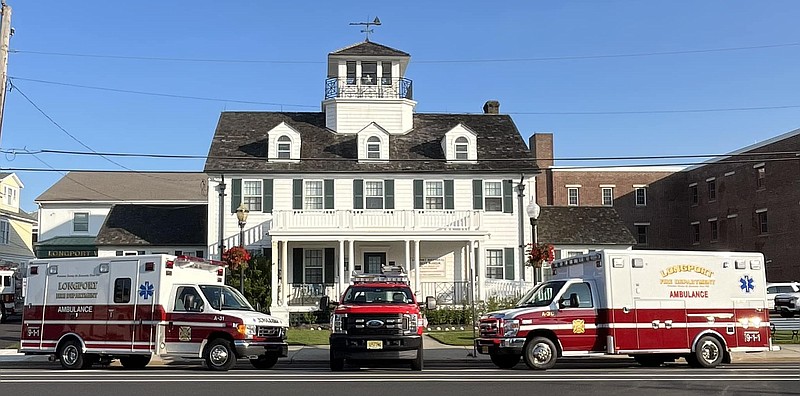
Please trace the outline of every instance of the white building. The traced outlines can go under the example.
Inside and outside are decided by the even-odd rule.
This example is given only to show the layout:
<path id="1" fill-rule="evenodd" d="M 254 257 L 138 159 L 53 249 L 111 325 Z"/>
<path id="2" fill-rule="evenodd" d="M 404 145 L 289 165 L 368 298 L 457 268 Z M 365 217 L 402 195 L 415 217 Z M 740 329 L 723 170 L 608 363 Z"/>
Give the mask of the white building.
<path id="1" fill-rule="evenodd" d="M 0 173 L 0 265 L 15 268 L 25 264 L 29 260 L 34 258 L 32 248 L 32 233 L 36 223 L 35 216 L 28 213 L 20 208 L 20 198 L 24 185 L 17 175 L 13 173 Z"/>
<path id="2" fill-rule="evenodd" d="M 487 101 L 483 114 L 415 114 L 411 80 L 404 77 L 411 56 L 406 53 L 367 40 L 329 54 L 322 112 L 222 112 L 204 170 L 211 177 L 209 203 L 209 241 L 222 240 L 223 249 L 240 244 L 235 209 L 242 203 L 250 210 L 244 229 L 244 245 L 273 257 L 271 313 L 279 315 L 316 309 L 320 296 L 337 297 L 345 288 L 353 271 L 372 273 L 380 271 L 380 265 L 394 264 L 406 267 L 418 296 L 436 295 L 441 301 L 465 302 L 470 275 L 473 270 L 479 299 L 520 293 L 531 285 L 531 270 L 524 266 L 523 245 L 531 239 L 525 208 L 537 169 L 533 158 L 511 117 L 499 114 L 499 102 Z M 219 241 L 208 248 L 215 255 L 220 251 Z"/>

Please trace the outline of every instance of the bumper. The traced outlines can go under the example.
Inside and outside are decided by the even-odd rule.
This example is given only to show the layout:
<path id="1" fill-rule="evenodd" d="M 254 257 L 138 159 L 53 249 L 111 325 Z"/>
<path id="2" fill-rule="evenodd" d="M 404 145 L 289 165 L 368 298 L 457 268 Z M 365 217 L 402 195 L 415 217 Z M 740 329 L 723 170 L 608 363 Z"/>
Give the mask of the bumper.
<path id="1" fill-rule="evenodd" d="M 475 340 L 475 345 L 478 352 L 482 354 L 499 355 L 522 355 L 523 349 L 526 339 L 524 338 L 479 338 Z"/>
<path id="2" fill-rule="evenodd" d="M 391 337 L 383 336 L 353 336 L 332 334 L 330 338 L 330 349 L 332 358 L 341 358 L 359 360 L 386 360 L 415 359 L 419 350 L 422 345 L 422 339 L 420 335 L 406 336 L 395 336 Z M 381 349 L 368 349 L 367 346 L 368 341 L 381 341 Z"/>
<path id="3" fill-rule="evenodd" d="M 800 306 L 794 303 L 785 303 L 781 304 L 776 304 L 775 306 L 775 310 L 778 311 L 795 312 L 799 312 L 800 310 Z"/>
<path id="4" fill-rule="evenodd" d="M 237 356 L 244 358 L 251 358 L 269 353 L 277 353 L 279 357 L 284 357 L 288 356 L 288 343 L 281 341 L 263 341 L 241 340 L 234 340 L 234 346 Z"/>

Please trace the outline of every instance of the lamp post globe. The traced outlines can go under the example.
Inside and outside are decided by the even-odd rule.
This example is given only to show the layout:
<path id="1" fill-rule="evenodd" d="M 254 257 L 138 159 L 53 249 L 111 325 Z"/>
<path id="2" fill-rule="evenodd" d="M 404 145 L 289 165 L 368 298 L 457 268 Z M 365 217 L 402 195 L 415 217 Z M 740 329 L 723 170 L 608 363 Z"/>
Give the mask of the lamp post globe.
<path id="1" fill-rule="evenodd" d="M 249 212 L 248 207 L 242 202 L 236 210 L 236 215 L 238 220 L 238 224 L 240 229 L 239 240 L 239 246 L 243 248 L 244 246 L 244 229 Z M 240 263 L 240 292 L 244 295 L 244 268 Z"/>
<path id="2" fill-rule="evenodd" d="M 537 221 L 539 217 L 541 211 L 541 207 L 535 202 L 535 199 L 531 199 L 529 203 L 526 208 L 526 211 L 530 219 L 531 229 L 532 245 L 531 247 L 533 250 L 538 242 L 537 227 Z M 533 268 L 534 276 L 534 283 L 537 284 L 541 281 L 541 268 Z"/>

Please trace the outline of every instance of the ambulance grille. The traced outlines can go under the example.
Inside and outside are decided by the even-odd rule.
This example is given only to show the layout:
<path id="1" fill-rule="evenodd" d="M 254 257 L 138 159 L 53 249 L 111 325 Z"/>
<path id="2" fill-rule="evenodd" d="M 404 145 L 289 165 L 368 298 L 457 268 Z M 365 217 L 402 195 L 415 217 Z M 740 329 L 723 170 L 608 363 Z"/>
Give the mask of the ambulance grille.
<path id="1" fill-rule="evenodd" d="M 499 321 L 495 319 L 490 319 L 486 320 L 481 320 L 479 327 L 479 332 L 481 337 L 495 337 L 498 335 L 499 325 Z"/>
<path id="2" fill-rule="evenodd" d="M 263 326 L 258 326 L 257 331 L 257 337 L 283 337 L 283 328 L 279 327 Z"/>

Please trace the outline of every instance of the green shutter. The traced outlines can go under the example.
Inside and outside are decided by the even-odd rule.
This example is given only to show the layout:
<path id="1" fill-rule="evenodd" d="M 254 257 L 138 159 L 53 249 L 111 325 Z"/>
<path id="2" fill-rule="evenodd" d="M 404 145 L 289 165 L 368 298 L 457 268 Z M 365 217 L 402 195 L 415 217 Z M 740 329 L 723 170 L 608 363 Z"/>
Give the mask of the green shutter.
<path id="1" fill-rule="evenodd" d="M 232 182 L 231 206 L 231 213 L 235 213 L 237 208 L 241 203 L 242 183 L 242 179 L 232 179 L 231 184 Z"/>
<path id="2" fill-rule="evenodd" d="M 424 209 L 424 197 L 423 192 L 424 184 L 423 180 L 413 180 L 413 185 L 414 205 L 414 209 Z"/>
<path id="3" fill-rule="evenodd" d="M 271 213 L 273 209 L 273 179 L 263 179 L 262 192 L 262 212 L 267 213 Z"/>
<path id="4" fill-rule="evenodd" d="M 303 248 L 293 248 L 293 260 L 292 264 L 293 272 L 293 284 L 300 284 L 304 283 L 303 278 Z"/>
<path id="5" fill-rule="evenodd" d="M 363 195 L 363 179 L 355 179 L 353 182 L 353 209 L 363 209 L 364 200 Z"/>
<path id="6" fill-rule="evenodd" d="M 293 209 L 297 210 L 299 209 L 303 209 L 303 179 L 293 179 L 293 199 L 292 201 Z"/>
<path id="7" fill-rule="evenodd" d="M 335 277 L 335 248 L 324 248 L 324 276 L 323 283 L 328 284 L 333 284 Z"/>
<path id="8" fill-rule="evenodd" d="M 483 184 L 482 180 L 473 180 L 473 209 L 478 210 L 483 209 Z"/>
<path id="9" fill-rule="evenodd" d="M 394 209 L 394 180 L 384 180 L 384 209 Z"/>
<path id="10" fill-rule="evenodd" d="M 454 209 L 454 180 L 444 180 L 444 209 L 450 210 Z"/>
<path id="11" fill-rule="evenodd" d="M 324 179 L 324 209 L 334 209 L 334 180 L 330 179 Z"/>
<path id="12" fill-rule="evenodd" d="M 504 180 L 502 186 L 503 184 L 503 213 L 513 213 L 513 180 Z"/>
<path id="13" fill-rule="evenodd" d="M 503 257 L 504 257 L 505 274 L 505 279 L 510 280 L 514 280 L 515 271 L 515 267 L 514 262 L 515 261 L 514 254 L 514 248 L 504 248 L 504 253 Z"/>

